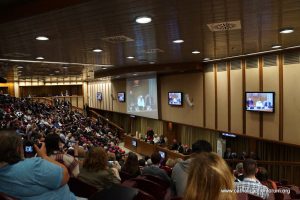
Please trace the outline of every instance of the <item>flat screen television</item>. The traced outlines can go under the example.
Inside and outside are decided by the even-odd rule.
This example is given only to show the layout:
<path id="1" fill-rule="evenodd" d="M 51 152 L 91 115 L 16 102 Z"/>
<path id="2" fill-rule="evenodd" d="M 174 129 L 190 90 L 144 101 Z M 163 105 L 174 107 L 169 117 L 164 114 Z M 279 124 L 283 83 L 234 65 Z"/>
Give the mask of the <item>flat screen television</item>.
<path id="1" fill-rule="evenodd" d="M 168 104 L 174 106 L 182 106 L 183 104 L 183 93 L 181 92 L 168 92 Z"/>
<path id="2" fill-rule="evenodd" d="M 132 141 L 132 145 L 133 147 L 137 147 L 137 141 L 133 139 Z"/>
<path id="3" fill-rule="evenodd" d="M 274 112 L 275 104 L 275 93 L 273 92 L 245 92 L 245 107 L 246 111 L 265 112 L 273 113 Z"/>
<path id="4" fill-rule="evenodd" d="M 96 97 L 97 100 L 101 101 L 102 99 L 102 93 L 101 92 L 97 92 Z"/>
<path id="5" fill-rule="evenodd" d="M 118 92 L 117 95 L 118 101 L 121 102 L 125 102 L 125 98 L 126 100 L 125 96 L 125 92 Z"/>

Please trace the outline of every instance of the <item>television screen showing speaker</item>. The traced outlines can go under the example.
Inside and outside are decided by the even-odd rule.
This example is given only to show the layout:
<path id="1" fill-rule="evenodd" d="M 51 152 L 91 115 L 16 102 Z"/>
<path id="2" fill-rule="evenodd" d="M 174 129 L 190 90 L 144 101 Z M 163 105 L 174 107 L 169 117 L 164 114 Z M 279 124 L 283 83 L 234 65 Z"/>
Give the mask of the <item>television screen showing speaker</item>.
<path id="1" fill-rule="evenodd" d="M 137 147 L 137 141 L 136 140 L 132 140 L 132 145 L 133 147 Z"/>
<path id="2" fill-rule="evenodd" d="M 275 103 L 274 105 L 275 97 L 275 93 L 273 92 L 246 92 L 245 95 L 245 107 L 246 111 L 266 112 L 270 112 L 270 113 L 274 112 Z"/>
<path id="3" fill-rule="evenodd" d="M 182 106 L 183 104 L 183 93 L 181 92 L 168 92 L 168 104 L 174 106 Z"/>
<path id="4" fill-rule="evenodd" d="M 166 157 L 166 153 L 163 151 L 158 151 L 162 159 L 165 159 Z"/>
<path id="5" fill-rule="evenodd" d="M 125 102 L 125 92 L 118 92 L 117 95 L 118 101 L 121 102 Z"/>
<path id="6" fill-rule="evenodd" d="M 101 92 L 97 92 L 96 97 L 97 100 L 100 101 L 102 100 L 102 93 Z"/>

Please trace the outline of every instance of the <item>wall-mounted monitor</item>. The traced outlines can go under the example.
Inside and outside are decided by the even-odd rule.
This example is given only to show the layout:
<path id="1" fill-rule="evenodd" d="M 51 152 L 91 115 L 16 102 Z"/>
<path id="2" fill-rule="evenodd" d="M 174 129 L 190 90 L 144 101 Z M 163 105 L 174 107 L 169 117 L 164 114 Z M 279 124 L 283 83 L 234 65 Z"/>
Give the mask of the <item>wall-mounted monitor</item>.
<path id="1" fill-rule="evenodd" d="M 183 104 L 183 93 L 181 92 L 168 92 L 168 104 L 174 106 L 182 106 Z"/>
<path id="2" fill-rule="evenodd" d="M 235 138 L 238 137 L 234 134 L 224 132 L 223 131 L 222 136 L 227 137 Z"/>
<path id="3" fill-rule="evenodd" d="M 125 98 L 126 100 L 125 96 L 125 92 L 118 92 L 117 95 L 118 101 L 121 102 L 125 102 L 126 101 Z"/>
<path id="4" fill-rule="evenodd" d="M 166 153 L 163 151 L 158 151 L 161 156 L 162 159 L 165 159 L 166 157 Z"/>
<path id="5" fill-rule="evenodd" d="M 245 92 L 245 107 L 246 111 L 265 112 L 270 112 L 270 113 L 274 112 L 275 104 L 275 93 L 273 92 Z"/>
<path id="6" fill-rule="evenodd" d="M 131 142 L 133 147 L 137 147 L 137 141 L 133 139 L 132 142 Z"/>
<path id="7" fill-rule="evenodd" d="M 102 101 L 102 92 L 97 92 L 96 97 L 97 100 Z"/>

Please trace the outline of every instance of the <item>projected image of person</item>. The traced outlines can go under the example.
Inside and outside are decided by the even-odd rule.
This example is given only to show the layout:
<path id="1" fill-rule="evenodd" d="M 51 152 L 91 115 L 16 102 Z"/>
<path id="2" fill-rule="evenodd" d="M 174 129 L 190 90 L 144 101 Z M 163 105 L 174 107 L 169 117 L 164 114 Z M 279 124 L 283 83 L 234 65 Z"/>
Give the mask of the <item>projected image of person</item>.
<path id="1" fill-rule="evenodd" d="M 148 93 L 145 97 L 145 103 L 146 109 L 147 111 L 151 111 L 152 109 L 153 104 L 154 106 L 154 101 L 152 96 L 149 94 Z"/>
<path id="2" fill-rule="evenodd" d="M 145 101 L 143 96 L 141 94 L 137 99 L 137 103 L 139 111 L 140 110 L 144 110 L 145 106 Z"/>

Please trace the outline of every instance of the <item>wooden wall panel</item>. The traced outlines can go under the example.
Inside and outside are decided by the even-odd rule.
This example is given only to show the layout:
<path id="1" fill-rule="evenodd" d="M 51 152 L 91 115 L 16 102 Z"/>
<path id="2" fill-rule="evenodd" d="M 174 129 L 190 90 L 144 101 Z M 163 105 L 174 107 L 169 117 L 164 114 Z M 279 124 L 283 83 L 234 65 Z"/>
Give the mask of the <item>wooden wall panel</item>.
<path id="1" fill-rule="evenodd" d="M 263 70 L 263 90 L 266 91 L 274 91 L 275 93 L 275 113 L 264 113 L 263 116 L 263 137 L 267 139 L 276 140 L 278 140 L 279 136 L 279 93 L 278 95 L 279 89 L 279 70 L 278 66 L 275 66 L 271 67 L 264 67 Z"/>
<path id="2" fill-rule="evenodd" d="M 214 72 L 206 72 L 204 73 L 205 79 L 205 108 L 206 110 L 205 115 L 206 113 L 205 120 L 206 128 L 215 129 L 215 87 Z"/>
<path id="3" fill-rule="evenodd" d="M 283 68 L 283 111 L 284 109 L 283 116 L 283 141 L 289 143 L 296 144 L 300 144 L 300 125 L 299 121 L 300 111 L 300 94 L 299 90 L 300 82 L 299 76 L 300 72 L 300 64 L 292 64 L 290 65 L 284 65 Z"/>
<path id="4" fill-rule="evenodd" d="M 230 85 L 231 89 L 231 132 L 242 134 L 243 132 L 243 98 L 242 79 L 242 70 L 240 69 L 238 70 L 232 70 L 230 71 L 231 75 L 231 81 Z"/>
<path id="5" fill-rule="evenodd" d="M 162 120 L 170 121 L 175 122 L 197 126 L 203 126 L 203 73 L 192 73 L 188 74 L 183 74 L 163 76 L 160 78 L 161 98 L 161 106 Z M 183 100 L 183 106 L 181 107 L 172 106 L 168 105 L 168 92 L 175 91 L 183 92 L 183 94 L 189 94 L 190 100 L 192 100 L 195 106 L 191 107 L 187 104 L 185 97 Z"/>
<path id="6" fill-rule="evenodd" d="M 218 122 L 217 129 L 220 130 L 224 131 L 228 131 L 228 96 L 227 71 L 222 71 L 224 72 L 218 72 L 217 77 L 217 101 L 218 107 L 217 105 L 218 110 L 217 114 Z"/>
<path id="7" fill-rule="evenodd" d="M 112 110 L 112 106 L 111 108 L 112 103 L 111 100 L 112 102 L 111 93 L 112 95 L 111 88 L 111 82 L 89 82 L 88 85 L 88 92 L 89 96 L 88 98 L 89 102 L 89 106 L 95 108 L 106 110 Z M 102 94 L 102 101 L 96 100 L 97 92 L 101 92 Z"/>
<path id="8" fill-rule="evenodd" d="M 259 137 L 259 113 L 257 112 L 246 112 L 246 135 L 255 136 L 255 137 Z M 259 73 L 258 68 L 251 68 L 247 69 L 246 67 L 246 91 L 259 91 Z"/>

